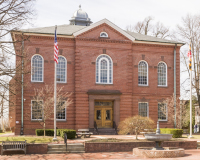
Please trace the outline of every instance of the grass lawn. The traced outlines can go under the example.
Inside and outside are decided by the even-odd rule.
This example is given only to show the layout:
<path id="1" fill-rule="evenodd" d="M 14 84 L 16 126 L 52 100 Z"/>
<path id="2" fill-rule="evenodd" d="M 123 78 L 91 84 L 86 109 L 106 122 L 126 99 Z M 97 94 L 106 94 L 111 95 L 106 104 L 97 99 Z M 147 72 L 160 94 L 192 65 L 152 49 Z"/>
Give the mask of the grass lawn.
<path id="1" fill-rule="evenodd" d="M 0 137 L 0 141 L 25 141 L 26 139 L 27 143 L 49 143 L 53 141 L 53 137 L 47 136 L 46 137 L 40 136 L 15 136 L 13 137 Z M 58 141 L 63 141 L 63 138 L 59 137 L 57 137 Z"/>
<path id="2" fill-rule="evenodd" d="M 9 132 L 0 133 L 0 135 L 8 133 L 12 133 L 12 131 L 7 131 Z"/>
<path id="3" fill-rule="evenodd" d="M 200 139 L 200 135 L 191 135 L 194 137 L 191 139 Z M 183 138 L 188 138 L 187 135 L 184 134 L 182 137 Z M 188 133 L 188 135 L 189 135 L 189 134 Z"/>

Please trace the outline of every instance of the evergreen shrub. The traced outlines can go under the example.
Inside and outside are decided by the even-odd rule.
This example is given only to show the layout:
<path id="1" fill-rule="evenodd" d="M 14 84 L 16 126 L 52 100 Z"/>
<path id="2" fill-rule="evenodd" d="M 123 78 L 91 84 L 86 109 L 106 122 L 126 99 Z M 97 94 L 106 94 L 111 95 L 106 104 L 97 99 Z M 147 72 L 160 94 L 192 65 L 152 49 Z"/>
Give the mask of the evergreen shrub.
<path id="1" fill-rule="evenodd" d="M 54 129 L 45 129 L 45 135 L 48 136 L 54 136 Z M 44 129 L 36 129 L 35 131 L 37 136 L 44 136 Z"/>
<path id="2" fill-rule="evenodd" d="M 181 138 L 183 133 L 183 129 L 179 129 L 167 128 L 160 128 L 161 134 L 173 134 L 173 136 L 171 137 L 176 138 Z"/>

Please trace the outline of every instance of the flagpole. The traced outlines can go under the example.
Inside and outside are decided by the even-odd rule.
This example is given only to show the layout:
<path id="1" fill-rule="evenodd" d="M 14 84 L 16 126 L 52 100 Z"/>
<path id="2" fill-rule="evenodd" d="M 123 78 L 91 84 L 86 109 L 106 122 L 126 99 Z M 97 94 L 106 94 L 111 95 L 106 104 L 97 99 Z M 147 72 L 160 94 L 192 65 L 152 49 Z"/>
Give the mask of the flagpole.
<path id="1" fill-rule="evenodd" d="M 54 65 L 55 63 L 55 67 L 54 74 L 55 72 L 54 77 L 54 136 L 53 141 L 56 141 L 57 140 L 56 133 L 56 100 L 57 94 L 56 96 L 57 85 L 56 81 L 57 69 L 57 64 L 55 60 Z M 55 31 L 57 35 L 56 29 L 57 31 L 57 26 L 55 26 Z M 56 35 L 55 35 L 56 37 L 58 36 Z"/>
<path id="2" fill-rule="evenodd" d="M 191 46 L 191 42 L 190 45 L 190 60 L 189 58 L 190 64 L 190 134 L 189 138 L 193 138 L 192 135 L 192 59 Z"/>
<path id="3" fill-rule="evenodd" d="M 189 138 L 193 138 L 192 135 L 192 70 L 190 70 L 190 134 Z"/>

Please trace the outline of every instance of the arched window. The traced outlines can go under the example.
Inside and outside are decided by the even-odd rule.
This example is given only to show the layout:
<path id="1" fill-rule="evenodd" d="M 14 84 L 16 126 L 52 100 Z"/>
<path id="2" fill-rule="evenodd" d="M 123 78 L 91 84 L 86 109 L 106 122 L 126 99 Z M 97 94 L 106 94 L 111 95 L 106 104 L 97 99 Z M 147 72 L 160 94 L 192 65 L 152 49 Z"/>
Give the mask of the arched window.
<path id="1" fill-rule="evenodd" d="M 148 84 L 148 66 L 147 62 L 143 61 L 140 61 L 138 65 L 138 85 L 142 85 L 147 86 Z"/>
<path id="2" fill-rule="evenodd" d="M 158 86 L 167 86 L 167 67 L 165 63 L 164 62 L 160 62 L 158 65 L 157 69 L 158 77 Z"/>
<path id="3" fill-rule="evenodd" d="M 101 32 L 100 35 L 100 37 L 108 37 L 108 34 L 105 32 Z"/>
<path id="4" fill-rule="evenodd" d="M 64 83 L 66 83 L 66 66 L 67 62 L 65 58 L 63 56 L 59 56 L 58 58 L 57 71 L 57 82 Z"/>
<path id="5" fill-rule="evenodd" d="M 96 83 L 107 84 L 112 84 L 113 82 L 113 63 L 111 58 L 107 55 L 103 55 L 105 54 L 101 55 L 96 59 Z"/>
<path id="6" fill-rule="evenodd" d="M 34 82 L 43 82 L 43 62 L 44 64 L 43 59 L 43 57 L 39 55 L 35 55 L 32 57 L 31 66 L 32 67 L 31 74 L 31 81 Z"/>

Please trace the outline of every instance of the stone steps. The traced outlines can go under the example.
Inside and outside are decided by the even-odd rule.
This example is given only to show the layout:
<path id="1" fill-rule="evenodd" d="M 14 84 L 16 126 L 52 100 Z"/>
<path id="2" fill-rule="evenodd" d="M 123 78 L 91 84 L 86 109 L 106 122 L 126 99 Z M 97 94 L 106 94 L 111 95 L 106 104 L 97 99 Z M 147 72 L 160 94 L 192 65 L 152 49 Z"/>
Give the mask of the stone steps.
<path id="1" fill-rule="evenodd" d="M 200 142 L 197 142 L 197 149 L 200 149 Z"/>
<path id="2" fill-rule="evenodd" d="M 81 143 L 74 143 L 70 144 L 67 144 L 67 148 L 65 144 L 49 144 L 48 147 L 48 152 L 46 153 L 51 154 L 57 154 L 72 153 L 85 153 L 85 148 L 83 144 Z"/>
<path id="3" fill-rule="evenodd" d="M 116 133 L 114 128 L 98 128 L 99 135 L 116 135 Z M 90 132 L 93 132 L 93 135 L 97 135 L 94 131 L 94 129 L 90 129 Z"/>

